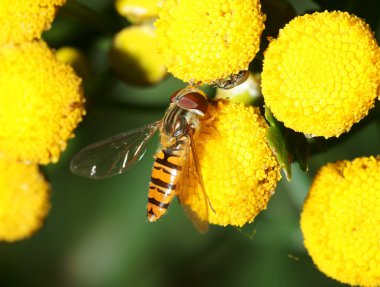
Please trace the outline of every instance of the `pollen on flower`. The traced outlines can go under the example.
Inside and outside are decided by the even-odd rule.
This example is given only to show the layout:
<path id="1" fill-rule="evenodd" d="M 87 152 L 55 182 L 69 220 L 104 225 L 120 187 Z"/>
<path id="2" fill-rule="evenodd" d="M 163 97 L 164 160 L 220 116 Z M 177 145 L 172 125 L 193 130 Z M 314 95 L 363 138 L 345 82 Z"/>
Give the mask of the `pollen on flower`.
<path id="1" fill-rule="evenodd" d="M 240 226 L 253 221 L 256 215 L 267 207 L 268 202 L 280 178 L 280 168 L 274 155 L 268 145 L 266 139 L 267 125 L 258 108 L 247 107 L 242 104 L 228 102 L 220 99 L 215 105 L 211 105 L 198 133 L 195 141 L 198 154 L 206 192 L 215 211 L 209 211 L 209 223 L 225 226 L 229 225 Z M 193 209 L 197 210 L 197 203 L 190 204 Z"/>
<path id="2" fill-rule="evenodd" d="M 380 194 L 380 157 L 358 158 L 352 161 L 342 161 L 328 164 L 320 169 L 313 181 L 308 197 L 305 202 L 301 216 L 301 228 L 303 233 L 305 246 L 317 267 L 328 276 L 347 284 L 365 286 L 380 286 L 380 280 Z"/>
<path id="3" fill-rule="evenodd" d="M 0 0 L 0 45 L 6 43 L 19 43 L 41 38 L 41 33 L 45 30 L 49 29 L 54 18 L 58 8 L 64 4 L 67 0 Z"/>
<path id="4" fill-rule="evenodd" d="M 38 166 L 33 164 L 29 165 L 7 160 L 1 159 L 0 163 L 0 240 L 10 242 L 20 240 L 30 236 L 43 225 L 43 221 L 49 210 L 50 206 L 49 200 L 50 194 L 50 187 L 39 170 Z"/>
<path id="5" fill-rule="evenodd" d="M 164 0 L 116 0 L 115 6 L 119 14 L 125 17 L 130 21 L 137 24 L 153 19 L 157 17 L 161 6 Z"/>
<path id="6" fill-rule="evenodd" d="M 266 103 L 277 119 L 293 130 L 316 136 L 323 136 L 327 138 L 339 135 L 350 130 L 353 124 L 361 120 L 373 106 L 379 92 L 380 80 L 379 73 L 380 51 L 370 27 L 361 19 L 345 12 L 324 12 L 296 17 L 281 30 L 277 39 L 272 40 L 265 54 L 262 77 L 262 90 Z"/>
<path id="7" fill-rule="evenodd" d="M 157 45 L 155 33 L 151 26 L 145 25 L 138 26 L 132 26 L 124 29 L 115 36 L 110 53 L 110 61 L 113 69 L 121 79 L 130 84 L 139 85 L 151 85 L 160 82 L 167 74 L 166 68 L 160 56 L 156 50 Z"/>
<path id="8" fill-rule="evenodd" d="M 73 130 L 81 120 L 84 113 L 84 100 L 81 85 L 81 81 L 75 74 L 72 68 L 56 59 L 53 53 L 44 42 L 43 41 L 28 42 L 18 45 L 5 45 L 0 50 L 0 60 L 2 67 L 0 74 L 0 155 L 26 162 L 45 164 L 57 161 L 61 152 L 65 149 L 68 139 L 73 137 Z"/>
<path id="9" fill-rule="evenodd" d="M 243 70 L 247 70 L 250 63 L 259 49 L 260 35 L 264 28 L 265 17 L 261 12 L 260 0 L 244 0 L 240 1 L 230 0 L 219 1 L 215 0 L 192 1 L 188 0 L 181 1 L 165 0 L 158 19 L 155 23 L 159 50 L 169 71 L 176 77 L 186 82 L 192 81 L 197 82 L 209 83 L 218 79 L 222 79 Z"/>

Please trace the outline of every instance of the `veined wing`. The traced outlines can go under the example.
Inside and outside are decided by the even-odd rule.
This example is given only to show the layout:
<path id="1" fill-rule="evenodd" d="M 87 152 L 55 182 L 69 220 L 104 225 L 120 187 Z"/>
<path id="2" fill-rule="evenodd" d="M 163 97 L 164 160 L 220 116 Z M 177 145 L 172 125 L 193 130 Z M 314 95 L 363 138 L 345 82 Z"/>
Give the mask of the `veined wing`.
<path id="1" fill-rule="evenodd" d="M 143 126 L 139 128 L 110 137 L 90 145 L 79 151 L 73 158 L 71 162 L 70 168 L 73 173 L 85 177 L 97 179 L 105 178 L 125 172 L 142 158 L 146 150 L 146 145 L 149 140 L 155 133 L 157 131 L 161 121 L 157 121 L 157 122 Z"/>
<path id="2" fill-rule="evenodd" d="M 196 151 L 192 136 L 190 134 L 189 140 L 190 140 L 187 153 L 187 159 L 183 167 L 180 180 L 176 190 L 179 201 L 182 206 L 185 213 L 192 222 L 199 232 L 204 233 L 208 232 L 208 223 L 209 207 L 213 210 L 206 193 L 200 169 Z"/>

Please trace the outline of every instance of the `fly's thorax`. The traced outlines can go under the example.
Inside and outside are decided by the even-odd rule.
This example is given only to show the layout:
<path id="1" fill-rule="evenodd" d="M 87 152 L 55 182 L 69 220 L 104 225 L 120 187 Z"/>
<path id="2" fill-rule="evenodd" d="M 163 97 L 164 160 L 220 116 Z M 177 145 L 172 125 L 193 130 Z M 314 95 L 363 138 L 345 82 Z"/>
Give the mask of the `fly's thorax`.
<path id="1" fill-rule="evenodd" d="M 173 102 L 169 107 L 165 114 L 163 118 L 162 124 L 160 128 L 161 136 L 161 142 L 164 147 L 174 144 L 183 137 L 188 135 L 192 131 L 198 128 L 199 124 L 199 118 L 200 116 L 193 112 L 182 108 Z"/>

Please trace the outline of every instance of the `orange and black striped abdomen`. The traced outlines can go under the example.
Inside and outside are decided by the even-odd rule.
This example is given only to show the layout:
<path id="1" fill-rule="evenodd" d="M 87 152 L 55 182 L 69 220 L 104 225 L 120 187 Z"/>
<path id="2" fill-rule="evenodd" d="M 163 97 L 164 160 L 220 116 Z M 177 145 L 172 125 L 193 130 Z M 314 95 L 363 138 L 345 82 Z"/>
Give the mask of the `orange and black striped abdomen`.
<path id="1" fill-rule="evenodd" d="M 164 149 L 155 154 L 155 160 L 152 171 L 151 181 L 149 186 L 147 210 L 148 221 L 152 222 L 157 220 L 165 214 L 171 202 L 175 195 L 176 188 L 184 161 L 184 153 L 183 149 L 172 151 L 168 149 Z"/>

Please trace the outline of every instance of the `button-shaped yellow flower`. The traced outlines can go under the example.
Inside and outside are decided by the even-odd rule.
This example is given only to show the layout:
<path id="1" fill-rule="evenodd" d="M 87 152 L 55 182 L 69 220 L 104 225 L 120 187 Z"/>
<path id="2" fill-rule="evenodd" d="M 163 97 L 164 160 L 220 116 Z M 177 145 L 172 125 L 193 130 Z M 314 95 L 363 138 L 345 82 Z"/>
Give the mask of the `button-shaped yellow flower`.
<path id="1" fill-rule="evenodd" d="M 380 161 L 380 157 L 371 157 L 367 158 L 358 158 L 352 161 L 342 161 L 328 164 L 320 169 L 313 182 L 301 216 L 301 226 L 305 245 L 316 266 L 327 275 L 337 280 L 351 285 L 370 286 L 380 286 L 380 280 Z"/>
<path id="2" fill-rule="evenodd" d="M 158 17 L 159 10 L 162 5 L 163 0 L 116 0 L 115 5 L 117 10 L 119 14 L 127 18 L 131 22 L 137 24 L 153 19 Z"/>
<path id="3" fill-rule="evenodd" d="M 7 43 L 18 43 L 35 39 L 40 39 L 42 31 L 49 29 L 54 18 L 58 8 L 64 4 L 67 0 L 0 0 L 0 45 Z"/>
<path id="4" fill-rule="evenodd" d="M 90 77 L 91 71 L 89 64 L 84 54 L 78 49 L 74 47 L 66 46 L 60 48 L 55 51 L 55 55 L 58 61 L 65 63 L 71 66 L 74 70 L 78 76 L 85 80 L 86 79 Z"/>
<path id="5" fill-rule="evenodd" d="M 281 30 L 277 39 L 272 40 L 265 54 L 262 78 L 262 90 L 266 103 L 277 119 L 281 121 L 288 127 L 296 131 L 311 135 L 329 137 L 337 136 L 349 130 L 353 124 L 361 120 L 373 106 L 378 94 L 380 82 L 379 74 L 380 50 L 369 27 L 364 21 L 357 17 L 344 12 L 325 12 L 297 17 L 289 23 Z"/>
<path id="6" fill-rule="evenodd" d="M 166 0 L 159 14 L 159 18 L 156 22 L 159 50 L 169 71 L 176 77 L 186 82 L 190 81 L 208 83 L 220 79 L 226 78 L 231 74 L 236 74 L 240 71 L 246 70 L 259 49 L 260 36 L 263 29 L 265 16 L 261 12 L 260 0 L 208 0 L 198 1 L 186 0 L 180 1 Z"/>
<path id="7" fill-rule="evenodd" d="M 143 25 L 139 26 L 132 26 L 124 29 L 115 36 L 110 53 L 110 61 L 113 69 L 121 79 L 130 84 L 139 85 L 149 85 L 156 84 L 162 80 L 167 74 L 166 68 L 160 56 L 157 52 L 156 47 L 157 47 L 156 36 L 151 26 L 147 25 Z"/>
<path id="8" fill-rule="evenodd" d="M 23 239 L 29 236 L 42 226 L 45 217 L 49 210 L 50 205 L 49 201 L 50 187 L 39 170 L 38 165 L 28 165 L 12 161 L 1 159 L 0 162 L 0 241 L 14 241 Z"/>
<path id="9" fill-rule="evenodd" d="M 258 108 L 248 107 L 241 104 L 220 100 L 214 105 L 210 105 L 208 114 L 202 122 L 200 131 L 196 136 L 196 145 L 206 192 L 215 211 L 210 210 L 208 219 L 210 223 L 224 226 L 229 225 L 240 226 L 253 221 L 256 215 L 267 207 L 267 203 L 272 195 L 280 177 L 280 168 L 275 157 L 268 145 L 266 139 L 267 125 Z M 197 203 L 198 198 L 191 198 L 187 200 L 180 198 L 195 211 L 203 204 Z"/>
<path id="10" fill-rule="evenodd" d="M 81 120 L 84 113 L 81 81 L 75 74 L 72 68 L 56 59 L 53 53 L 44 42 L 27 42 L 20 45 L 5 45 L 0 50 L 0 61 L 1 65 L 0 76 L 0 156 L 9 157 L 26 162 L 45 164 L 57 161 L 61 152 L 65 149 L 68 139 L 73 136 L 73 130 Z"/>

